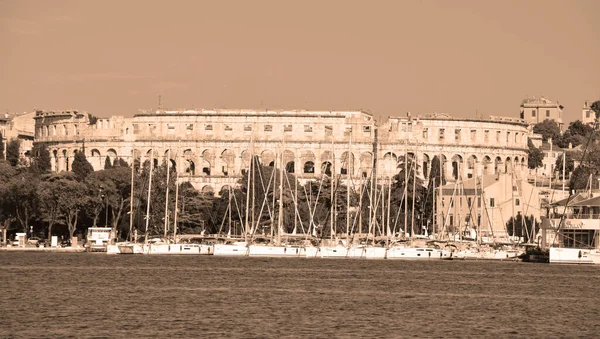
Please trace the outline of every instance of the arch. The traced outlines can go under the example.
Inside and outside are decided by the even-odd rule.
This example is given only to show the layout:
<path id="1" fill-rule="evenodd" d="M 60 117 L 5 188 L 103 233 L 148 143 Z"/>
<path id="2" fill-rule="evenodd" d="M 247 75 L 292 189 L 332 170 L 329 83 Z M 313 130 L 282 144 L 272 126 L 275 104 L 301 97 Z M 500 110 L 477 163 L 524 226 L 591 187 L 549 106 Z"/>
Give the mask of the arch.
<path id="1" fill-rule="evenodd" d="M 325 151 L 321 153 L 320 161 L 323 162 L 327 162 L 325 161 L 332 163 L 333 161 L 333 153 L 330 151 Z"/>
<path id="2" fill-rule="evenodd" d="M 246 150 L 245 150 L 243 151 L 242 151 L 240 156 L 241 160 L 242 168 L 243 170 L 247 170 L 249 168 L 250 164 L 250 151 Z"/>
<path id="3" fill-rule="evenodd" d="M 285 150 L 282 155 L 282 161 L 284 165 L 285 163 L 285 168 L 288 173 L 295 173 L 295 155 L 293 151 L 289 150 Z"/>
<path id="4" fill-rule="evenodd" d="M 504 173 L 512 173 L 512 159 L 509 157 L 507 157 L 505 163 L 505 169 Z"/>
<path id="5" fill-rule="evenodd" d="M 90 155 L 89 161 L 94 169 L 95 170 L 99 170 L 103 169 L 103 165 L 102 158 L 101 154 L 99 150 L 95 148 L 91 150 Z"/>
<path id="6" fill-rule="evenodd" d="M 219 192 L 219 196 L 221 196 L 228 195 L 230 190 L 231 190 L 231 186 L 229 185 L 223 185 L 220 190 Z"/>
<path id="7" fill-rule="evenodd" d="M 185 172 L 193 176 L 194 174 L 195 176 L 195 166 L 196 168 L 194 161 L 190 159 L 184 159 L 185 163 Z"/>
<path id="8" fill-rule="evenodd" d="M 469 179 L 473 177 L 477 174 L 476 171 L 476 165 L 478 161 L 477 157 L 474 155 L 472 155 L 467 158 L 467 178 Z"/>
<path id="9" fill-rule="evenodd" d="M 429 178 L 430 164 L 431 161 L 429 155 L 424 153 L 422 155 L 422 175 L 425 179 Z"/>
<path id="10" fill-rule="evenodd" d="M 314 162 L 312 161 L 306 161 L 303 166 L 303 173 L 309 174 L 313 174 L 315 169 L 314 168 Z"/>
<path id="11" fill-rule="evenodd" d="M 202 193 L 204 194 L 213 195 L 214 193 L 214 188 L 210 185 L 204 185 L 201 190 Z"/>
<path id="12" fill-rule="evenodd" d="M 210 149 L 207 149 L 202 152 L 202 160 L 201 165 L 202 171 L 205 175 L 210 176 L 211 174 L 215 158 L 215 154 L 214 150 Z"/>
<path id="13" fill-rule="evenodd" d="M 262 165 L 270 165 L 272 162 L 274 165 L 275 158 L 275 154 L 273 151 L 269 150 L 264 150 L 260 155 L 260 160 Z"/>
<path id="14" fill-rule="evenodd" d="M 463 158 L 461 155 L 457 154 L 455 154 L 452 158 L 452 177 L 456 180 L 458 179 L 460 174 L 461 166 L 463 163 Z"/>
<path id="15" fill-rule="evenodd" d="M 347 151 L 342 153 L 341 158 L 340 174 L 346 174 L 351 176 L 354 175 L 355 165 L 354 166 L 355 159 L 355 155 L 351 152 Z"/>
<path id="16" fill-rule="evenodd" d="M 321 165 L 321 173 L 327 175 L 327 176 L 331 176 L 332 174 L 332 163 L 329 161 L 323 161 Z"/>
<path id="17" fill-rule="evenodd" d="M 482 160 L 483 172 L 485 174 L 492 174 L 493 172 L 493 168 L 491 165 L 492 161 L 490 157 L 486 155 L 487 156 L 484 156 Z"/>
<path id="18" fill-rule="evenodd" d="M 302 172 L 304 173 L 311 174 L 315 172 L 315 164 L 316 158 L 313 152 L 309 150 L 306 150 L 301 153 L 300 160 L 300 165 L 301 163 L 303 169 Z"/>
<path id="19" fill-rule="evenodd" d="M 502 163 L 502 158 L 499 156 L 497 156 L 494 161 L 494 172 L 495 174 L 500 173 L 500 167 Z"/>
<path id="20" fill-rule="evenodd" d="M 222 172 L 226 177 L 234 172 L 235 159 L 235 155 L 234 151 L 229 149 L 225 149 L 221 154 L 222 166 Z"/>
<path id="21" fill-rule="evenodd" d="M 367 176 L 372 169 L 373 161 L 373 154 L 370 152 L 364 152 L 362 153 L 361 153 L 359 158 L 360 164 L 360 168 L 361 174 L 363 177 L 367 177 Z"/>
<path id="22" fill-rule="evenodd" d="M 293 161 L 287 162 L 285 168 L 286 172 L 291 173 L 295 173 L 295 162 Z"/>
<path id="23" fill-rule="evenodd" d="M 111 148 L 107 150 L 107 155 L 110 159 L 111 164 L 114 164 L 115 162 L 118 158 L 117 152 L 112 148 Z"/>
<path id="24" fill-rule="evenodd" d="M 383 165 L 383 172 L 389 174 L 395 173 L 396 169 L 397 169 L 398 159 L 397 155 L 390 151 L 390 152 L 385 153 L 382 159 Z"/>

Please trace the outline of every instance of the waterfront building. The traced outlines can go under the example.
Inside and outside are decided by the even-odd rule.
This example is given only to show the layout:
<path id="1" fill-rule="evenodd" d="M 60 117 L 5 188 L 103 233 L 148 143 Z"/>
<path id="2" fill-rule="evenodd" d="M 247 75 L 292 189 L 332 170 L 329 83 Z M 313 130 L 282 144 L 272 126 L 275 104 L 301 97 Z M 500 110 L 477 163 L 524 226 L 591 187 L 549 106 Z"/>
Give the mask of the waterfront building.
<path id="1" fill-rule="evenodd" d="M 584 124 L 593 125 L 595 121 L 595 113 L 592 111 L 591 106 L 595 101 L 593 100 L 585 100 L 584 103 L 582 111 L 582 115 L 581 120 Z"/>
<path id="2" fill-rule="evenodd" d="M 538 189 L 525 180 L 521 180 L 516 172 L 514 173 L 507 173 L 487 174 L 446 184 L 436 191 L 436 210 L 444 212 L 438 215 L 436 222 L 438 232 L 449 233 L 458 235 L 461 230 L 463 235 L 478 230 L 481 237 L 507 238 L 509 234 L 507 228 L 507 224 L 511 218 L 520 215 L 527 217 L 533 215 L 537 221 L 540 217 L 540 205 Z"/>
<path id="3" fill-rule="evenodd" d="M 0 119 L 0 131 L 5 152 L 4 153 L 4 159 L 6 159 L 6 153 L 7 145 L 10 140 L 15 139 L 20 141 L 20 157 L 23 159 L 28 159 L 28 156 L 32 149 L 34 141 L 34 120 L 35 112 L 30 113 L 5 113 Z"/>
<path id="4" fill-rule="evenodd" d="M 564 107 L 557 102 L 550 101 L 542 96 L 538 98 L 534 97 L 530 97 L 523 100 L 520 106 L 520 118 L 524 120 L 528 123 L 534 125 L 545 120 L 554 120 L 559 125 L 561 132 L 563 128 L 562 112 Z"/>

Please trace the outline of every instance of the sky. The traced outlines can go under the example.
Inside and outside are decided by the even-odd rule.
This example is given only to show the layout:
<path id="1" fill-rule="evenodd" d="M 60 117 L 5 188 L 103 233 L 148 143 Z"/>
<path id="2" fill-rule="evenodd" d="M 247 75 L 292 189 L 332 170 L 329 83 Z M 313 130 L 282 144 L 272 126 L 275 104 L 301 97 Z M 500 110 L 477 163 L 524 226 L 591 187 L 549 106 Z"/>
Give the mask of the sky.
<path id="1" fill-rule="evenodd" d="M 159 96 L 165 109 L 234 108 L 332 110 L 365 110 L 381 121 L 388 117 L 443 112 L 462 118 L 497 116 L 518 117 L 520 101 L 529 96 L 544 96 L 565 106 L 564 117 L 565 122 L 580 119 L 584 100 L 600 100 L 600 0 L 418 1 L 414 0 L 368 1 L 337 0 L 309 1 L 182 1 L 68 1 L 0 0 L 0 111 L 21 112 L 37 109 L 55 110 L 76 109 L 104 117 L 119 115 L 130 117 L 140 109 L 157 109 Z"/>

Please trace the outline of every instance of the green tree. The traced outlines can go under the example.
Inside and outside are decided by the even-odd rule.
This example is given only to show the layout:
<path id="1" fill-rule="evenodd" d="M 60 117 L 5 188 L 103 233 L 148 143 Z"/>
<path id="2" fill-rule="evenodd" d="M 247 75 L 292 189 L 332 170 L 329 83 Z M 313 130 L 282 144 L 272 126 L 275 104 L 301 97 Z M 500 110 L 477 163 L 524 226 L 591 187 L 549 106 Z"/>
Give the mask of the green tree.
<path id="1" fill-rule="evenodd" d="M 31 154 L 31 164 L 30 166 L 33 171 L 40 174 L 47 173 L 51 171 L 51 161 L 50 154 L 46 145 L 42 143 L 36 143 L 33 147 Z"/>
<path id="2" fill-rule="evenodd" d="M 104 168 L 105 170 L 109 169 L 113 167 L 111 160 L 109 156 L 106 156 L 105 161 Z"/>
<path id="3" fill-rule="evenodd" d="M 534 145 L 532 141 L 529 138 L 528 143 L 528 168 L 533 169 L 541 167 L 543 164 L 544 153 L 538 148 Z"/>
<path id="4" fill-rule="evenodd" d="M 506 227 L 507 231 L 510 236 L 523 237 L 527 241 L 531 239 L 529 239 L 531 232 L 533 226 L 533 231 L 534 237 L 536 233 L 537 234 L 540 228 L 540 222 L 536 221 L 533 215 L 524 218 L 519 212 L 516 217 L 510 217 L 509 221 L 507 222 Z"/>
<path id="5" fill-rule="evenodd" d="M 561 138 L 557 143 L 559 147 L 563 148 L 567 148 L 570 146 L 575 147 L 585 143 L 588 138 L 592 137 L 593 131 L 593 127 L 583 123 L 579 120 L 577 120 L 570 123 L 569 126 Z"/>
<path id="6" fill-rule="evenodd" d="M 68 228 L 70 238 L 72 238 L 77 228 L 81 212 L 85 207 L 88 201 L 88 189 L 84 183 L 78 181 L 75 174 L 67 173 L 56 182 L 63 188 L 60 192 L 59 203 L 59 210 L 62 216 L 63 216 Z"/>
<path id="7" fill-rule="evenodd" d="M 19 164 L 20 156 L 20 147 L 21 143 L 20 140 L 16 139 L 12 139 L 8 142 L 6 152 L 6 159 L 12 166 L 16 166 Z"/>
<path id="8" fill-rule="evenodd" d="M 568 174 L 574 171 L 574 161 L 573 156 L 571 152 L 565 152 L 564 156 L 565 158 L 565 176 L 568 176 Z M 563 156 L 559 156 L 556 160 L 554 169 L 559 173 L 559 176 L 562 180 L 563 174 L 562 176 L 563 170 Z"/>
<path id="9" fill-rule="evenodd" d="M 91 173 L 94 171 L 93 167 L 87 160 L 85 155 L 83 151 L 79 151 L 75 153 L 72 165 L 72 172 L 74 173 L 77 180 L 82 181 Z"/>
<path id="10" fill-rule="evenodd" d="M 38 209 L 38 204 L 39 200 L 37 194 L 38 176 L 26 171 L 19 171 L 16 175 L 12 177 L 8 183 L 8 187 L 4 197 L 10 215 L 14 215 L 21 225 L 23 232 L 27 232 L 32 220 Z"/>
<path id="11" fill-rule="evenodd" d="M 39 200 L 39 210 L 41 219 L 48 223 L 47 230 L 47 239 L 51 239 L 53 226 L 59 223 L 61 219 L 60 206 L 61 193 L 64 189 L 58 181 L 61 176 L 59 175 L 52 175 L 47 177 L 42 181 L 39 184 L 37 188 L 37 193 Z"/>
<path id="12" fill-rule="evenodd" d="M 414 159 L 409 157 L 406 166 L 408 172 L 405 173 L 404 157 L 400 157 L 399 166 L 400 170 L 398 174 L 394 176 L 391 191 L 391 203 L 390 224 L 394 226 L 392 230 L 405 229 L 412 234 L 415 233 L 420 234 L 423 220 L 420 218 L 423 214 L 423 204 L 425 200 L 426 189 L 422 180 L 415 174 L 418 169 L 417 164 Z M 404 225 L 405 216 L 407 221 L 407 225 Z M 414 225 L 413 222 L 413 215 L 414 217 Z"/>
<path id="13" fill-rule="evenodd" d="M 559 125 L 553 120 L 548 119 L 533 126 L 533 133 L 541 134 L 544 142 L 548 141 L 551 137 L 553 144 L 557 144 L 560 141 L 561 133 Z"/>

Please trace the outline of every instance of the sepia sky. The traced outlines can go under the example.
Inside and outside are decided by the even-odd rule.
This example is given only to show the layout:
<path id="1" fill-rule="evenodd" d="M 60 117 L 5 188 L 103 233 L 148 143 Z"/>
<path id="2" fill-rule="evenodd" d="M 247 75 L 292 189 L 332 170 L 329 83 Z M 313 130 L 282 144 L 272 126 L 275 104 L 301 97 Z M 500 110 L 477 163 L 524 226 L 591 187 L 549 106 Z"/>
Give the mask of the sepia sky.
<path id="1" fill-rule="evenodd" d="M 0 0 L 0 110 L 13 112 L 30 111 L 34 109 L 80 109 L 102 116 L 118 115 L 131 116 L 139 109 L 155 109 L 161 94 L 164 108 L 238 108 L 367 110 L 380 119 L 388 116 L 446 111 L 458 118 L 495 115 L 518 117 L 520 101 L 527 96 L 544 96 L 565 105 L 565 121 L 579 120 L 584 100 L 600 100 L 600 0 L 421 1 L 382 1 L 132 1 L 15 1 Z"/>

